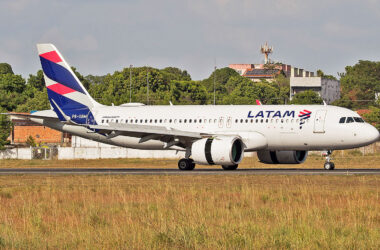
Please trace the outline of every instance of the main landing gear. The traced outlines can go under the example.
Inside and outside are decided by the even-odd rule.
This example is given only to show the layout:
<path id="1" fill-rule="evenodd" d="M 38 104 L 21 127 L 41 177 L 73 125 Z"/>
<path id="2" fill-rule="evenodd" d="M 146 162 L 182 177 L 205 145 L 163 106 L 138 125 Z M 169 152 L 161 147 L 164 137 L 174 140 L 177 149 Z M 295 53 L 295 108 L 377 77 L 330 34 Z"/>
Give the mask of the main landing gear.
<path id="1" fill-rule="evenodd" d="M 332 152 L 331 150 L 328 150 L 324 155 L 326 159 L 324 166 L 325 169 L 328 170 L 334 170 L 335 166 L 335 165 L 332 161 L 331 163 L 331 159 L 330 154 L 331 156 Z"/>
<path id="2" fill-rule="evenodd" d="M 181 170 L 193 170 L 195 168 L 195 164 L 193 160 L 194 159 L 189 159 L 183 158 L 179 160 L 178 164 L 178 168 Z"/>

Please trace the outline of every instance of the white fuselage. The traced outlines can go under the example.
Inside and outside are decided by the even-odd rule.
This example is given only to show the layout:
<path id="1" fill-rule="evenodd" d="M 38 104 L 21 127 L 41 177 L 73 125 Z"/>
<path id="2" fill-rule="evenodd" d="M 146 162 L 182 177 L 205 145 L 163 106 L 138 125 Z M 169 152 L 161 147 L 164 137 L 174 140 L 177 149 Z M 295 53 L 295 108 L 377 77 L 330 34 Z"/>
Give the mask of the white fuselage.
<path id="1" fill-rule="evenodd" d="M 233 135 L 240 136 L 247 147 L 244 151 L 269 150 L 323 150 L 346 149 L 367 145 L 379 139 L 379 132 L 370 124 L 357 122 L 347 123 L 339 123 L 340 117 L 360 117 L 354 112 L 347 109 L 333 106 L 311 105 L 215 105 L 198 106 L 192 105 L 180 106 L 137 106 L 133 107 L 105 106 L 92 110 L 97 124 L 106 126 L 110 123 L 122 123 L 155 126 L 166 127 L 170 129 L 216 135 Z M 78 126 L 38 119 L 33 119 L 34 121 L 55 129 L 104 143 L 125 147 L 141 149 L 181 149 L 176 147 L 165 148 L 165 143 L 157 140 L 151 140 L 140 143 L 140 138 L 121 136 L 110 138 L 92 131 L 82 126 Z M 308 119 L 302 119 L 298 116 L 305 110 L 312 112 Z M 258 138 L 258 134 L 263 136 Z"/>

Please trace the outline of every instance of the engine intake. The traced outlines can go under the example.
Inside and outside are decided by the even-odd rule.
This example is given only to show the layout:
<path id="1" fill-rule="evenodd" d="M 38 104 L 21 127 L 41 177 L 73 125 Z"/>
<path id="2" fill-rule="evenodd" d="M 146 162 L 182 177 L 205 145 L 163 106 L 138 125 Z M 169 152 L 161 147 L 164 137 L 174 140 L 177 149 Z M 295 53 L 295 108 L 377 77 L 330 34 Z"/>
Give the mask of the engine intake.
<path id="1" fill-rule="evenodd" d="M 239 137 L 225 136 L 219 136 L 217 137 L 205 138 L 197 141 L 192 144 L 192 157 L 195 163 L 205 165 L 222 165 L 229 166 L 239 164 L 243 158 L 244 149 L 244 145 L 242 141 Z"/>
<path id="2" fill-rule="evenodd" d="M 261 162 L 268 164 L 298 164 L 302 163 L 306 160 L 308 153 L 307 151 L 274 151 L 262 150 L 257 152 L 258 157 Z"/>

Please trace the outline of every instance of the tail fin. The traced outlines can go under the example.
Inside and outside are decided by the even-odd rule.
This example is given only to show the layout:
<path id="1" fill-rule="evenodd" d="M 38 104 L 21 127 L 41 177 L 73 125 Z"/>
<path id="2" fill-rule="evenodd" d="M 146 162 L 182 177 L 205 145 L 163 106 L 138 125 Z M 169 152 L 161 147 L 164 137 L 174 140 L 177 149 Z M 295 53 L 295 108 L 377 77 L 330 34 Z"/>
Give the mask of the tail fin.
<path id="1" fill-rule="evenodd" d="M 53 44 L 37 44 L 37 47 L 44 75 L 46 85 L 48 93 L 49 100 L 54 110 L 61 121 L 73 122 L 79 124 L 95 124 L 95 119 L 91 112 L 93 108 L 100 105 L 88 93 L 74 73 L 71 68 Z"/>

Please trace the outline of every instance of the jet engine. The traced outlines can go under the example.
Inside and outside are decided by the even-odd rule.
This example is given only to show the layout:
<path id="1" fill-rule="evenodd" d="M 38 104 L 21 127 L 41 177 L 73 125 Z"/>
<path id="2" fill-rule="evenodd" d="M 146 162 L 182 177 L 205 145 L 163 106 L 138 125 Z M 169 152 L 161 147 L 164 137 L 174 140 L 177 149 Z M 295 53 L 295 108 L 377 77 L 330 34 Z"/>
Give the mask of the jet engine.
<path id="1" fill-rule="evenodd" d="M 232 136 L 216 136 L 218 137 L 205 138 L 197 141 L 192 144 L 191 153 L 192 151 L 192 158 L 195 163 L 205 165 L 219 165 L 230 166 L 239 164 L 243 158 L 244 149 L 244 145 L 240 137 Z"/>
<path id="2" fill-rule="evenodd" d="M 257 152 L 257 155 L 260 161 L 267 164 L 298 164 L 302 163 L 306 160 L 308 153 L 308 151 L 274 151 L 262 150 Z"/>

